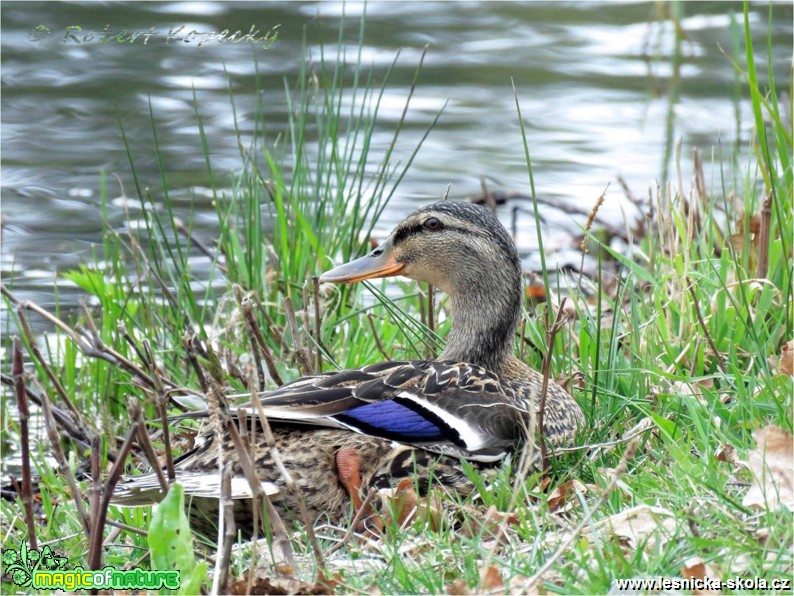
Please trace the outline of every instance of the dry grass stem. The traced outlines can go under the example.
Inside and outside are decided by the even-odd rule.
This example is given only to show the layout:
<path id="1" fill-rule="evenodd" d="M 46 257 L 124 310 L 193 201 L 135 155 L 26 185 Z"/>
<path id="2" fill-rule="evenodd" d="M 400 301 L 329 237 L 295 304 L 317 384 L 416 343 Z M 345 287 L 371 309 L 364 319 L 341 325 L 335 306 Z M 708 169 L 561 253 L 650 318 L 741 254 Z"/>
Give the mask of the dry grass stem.
<path id="1" fill-rule="evenodd" d="M 240 465 L 252 491 L 253 495 L 252 505 L 255 510 L 255 520 L 258 515 L 258 510 L 262 505 L 263 499 L 268 507 L 268 514 L 274 538 L 274 542 L 280 549 L 284 558 L 291 565 L 295 564 L 286 528 L 266 494 L 257 473 L 255 460 L 251 452 L 250 445 L 255 443 L 255 436 L 243 437 L 229 417 L 225 420 L 227 430 L 232 439 Z M 248 418 L 246 410 L 241 408 L 238 412 L 238 422 L 243 429 Z M 256 390 L 252 390 L 252 394 L 256 394 Z"/>
<path id="2" fill-rule="evenodd" d="M 224 529 L 223 540 L 219 542 L 221 546 L 219 551 L 216 555 L 217 559 L 216 572 L 220 571 L 217 583 L 219 590 L 217 593 L 226 593 L 230 569 L 230 562 L 232 550 L 236 535 L 236 528 L 234 516 L 234 504 L 231 493 L 231 487 L 232 469 L 228 465 L 223 471 L 222 476 L 220 497 L 222 514 L 224 519 Z"/>
<path id="3" fill-rule="evenodd" d="M 322 372 L 322 356 L 324 352 L 327 352 L 322 342 L 321 328 L 322 318 L 320 306 L 319 279 L 317 276 L 312 276 L 312 284 L 314 308 L 315 338 L 318 347 L 317 354 L 317 362 L 316 369 L 318 372 Z"/>
<path id="4" fill-rule="evenodd" d="M 240 304 L 248 331 L 255 343 L 252 341 L 252 346 L 255 360 L 257 364 L 257 371 L 260 376 L 260 390 L 264 390 L 264 375 L 261 370 L 261 364 L 259 361 L 259 355 L 260 351 L 265 360 L 269 375 L 279 387 L 284 384 L 276 366 L 272 352 L 266 342 L 259 326 L 253 315 L 253 306 L 250 301 L 241 297 L 237 300 Z"/>
<path id="5" fill-rule="evenodd" d="M 93 522 L 99 518 L 99 514 L 102 492 L 102 486 L 100 462 L 100 455 L 101 443 L 98 437 L 92 439 L 91 444 L 91 484 L 88 490 L 88 494 L 89 510 L 91 514 L 90 518 Z M 91 536 L 89 532 L 89 545 L 91 541 Z"/>
<path id="6" fill-rule="evenodd" d="M 548 469 L 548 459 L 549 455 L 545 439 L 544 418 L 547 394 L 551 373 L 551 361 L 553 353 L 554 343 L 557 334 L 560 330 L 565 322 L 564 308 L 568 298 L 564 297 L 561 302 L 556 315 L 554 323 L 547 332 L 547 347 L 542 364 L 541 370 L 542 378 L 542 384 L 537 417 L 538 436 L 542 462 L 542 469 Z"/>
<path id="7" fill-rule="evenodd" d="M 329 556 L 341 549 L 351 540 L 363 518 L 370 510 L 371 504 L 378 493 L 377 489 L 371 487 L 361 505 L 349 525 L 342 539 L 331 548 L 328 553 Z"/>
<path id="8" fill-rule="evenodd" d="M 185 348 L 186 357 L 197 377 L 198 382 L 203 394 L 206 395 L 209 391 L 209 386 L 206 377 L 198 360 L 198 349 L 200 345 L 195 335 L 191 334 L 186 334 L 183 338 L 183 344 Z"/>
<path id="9" fill-rule="evenodd" d="M 769 244 L 770 238 L 772 193 L 768 192 L 764 199 L 761 210 L 757 243 L 758 248 L 757 265 L 757 277 L 763 279 L 767 278 L 769 263 Z"/>
<path id="10" fill-rule="evenodd" d="M 310 323 L 309 316 L 309 309 L 308 288 L 306 284 L 304 284 L 302 290 L 302 296 L 303 306 L 302 310 L 303 324 L 303 328 L 307 336 L 309 341 L 306 342 L 306 347 L 307 357 L 313 368 L 316 361 L 313 353 L 315 346 L 312 345 L 313 341 L 313 329 Z"/>
<path id="11" fill-rule="evenodd" d="M 691 296 L 693 305 L 698 322 L 708 342 L 711 349 L 717 360 L 718 365 L 721 371 L 725 374 L 726 370 L 725 363 L 721 353 L 718 350 L 712 338 L 701 312 L 697 296 L 695 293 L 692 280 L 687 275 L 686 279 L 687 289 Z"/>
<path id="12" fill-rule="evenodd" d="M 146 358 L 155 387 L 154 403 L 161 421 L 165 460 L 165 466 L 167 471 L 169 483 L 174 483 L 176 476 L 171 445 L 167 411 L 167 406 L 169 402 L 169 395 L 166 391 L 161 378 L 150 342 L 147 339 L 143 341 L 143 347 L 147 358 Z M 142 429 L 142 433 L 146 435 L 148 440 L 148 435 L 141 418 L 140 422 Z"/>
<path id="13" fill-rule="evenodd" d="M 435 333 L 435 303 L 434 305 L 435 291 L 433 285 L 429 284 L 427 286 L 428 303 L 427 310 L 428 327 L 431 331 L 431 332 Z"/>
<path id="14" fill-rule="evenodd" d="M 496 209 L 497 205 L 495 200 L 487 185 L 486 181 L 484 177 L 480 177 L 480 182 L 483 193 L 482 197 L 485 205 L 492 213 L 496 213 Z"/>
<path id="15" fill-rule="evenodd" d="M 38 549 L 34 520 L 32 478 L 30 460 L 30 442 L 28 422 L 30 417 L 27 397 L 25 389 L 24 370 L 22 355 L 22 343 L 18 337 L 13 337 L 12 373 L 15 383 L 15 389 L 19 419 L 22 473 L 21 498 L 25 514 L 25 519 L 31 549 Z"/>
<path id="16" fill-rule="evenodd" d="M 319 573 L 323 574 L 326 566 L 325 561 L 314 531 L 313 522 L 310 518 L 305 503 L 298 486 L 284 464 L 274 438 L 269 422 L 256 392 L 252 391 L 251 396 L 253 406 L 260 421 L 270 453 L 272 459 L 284 480 L 288 490 L 293 494 L 297 503 L 300 516 L 310 541 L 315 562 Z"/>
<path id="17" fill-rule="evenodd" d="M 226 265 L 216 260 L 217 255 L 213 251 L 198 240 L 190 232 L 181 219 L 175 219 L 174 222 L 176 231 L 183 235 L 199 252 L 215 263 L 215 264 L 222 273 L 228 274 L 228 269 Z"/>
<path id="18" fill-rule="evenodd" d="M 90 534 L 91 528 L 88 517 L 83 504 L 83 494 L 73 475 L 60 443 L 60 438 L 56 428 L 56 424 L 51 405 L 47 395 L 43 394 L 41 400 L 42 411 L 46 430 L 50 444 L 53 456 L 58 464 L 57 470 L 66 480 L 70 490 L 80 520 L 87 538 L 90 540 Z"/>
<path id="19" fill-rule="evenodd" d="M 644 418 L 622 438 L 606 442 L 590 444 L 586 444 L 569 447 L 555 448 L 555 454 L 571 453 L 586 450 L 593 450 L 594 452 L 590 459 L 594 459 L 596 453 L 603 449 L 611 449 L 619 445 L 629 442 L 635 438 L 647 432 L 653 428 L 653 424 L 652 420 L 648 418 Z"/>
<path id="20" fill-rule="evenodd" d="M 107 480 L 103 486 L 102 495 L 97 516 L 92 521 L 88 559 L 89 568 L 95 570 L 102 570 L 102 537 L 110 501 L 116 484 L 121 476 L 125 462 L 132 448 L 134 439 L 138 432 L 138 424 L 134 422 L 129 433 L 112 468 Z"/>
<path id="21" fill-rule="evenodd" d="M 584 270 L 584 263 L 588 250 L 588 243 L 589 237 L 586 232 L 588 232 L 592 227 L 595 221 L 598 212 L 605 200 L 606 192 L 608 191 L 609 183 L 596 201 L 589 213 L 584 228 L 585 233 L 580 244 L 581 257 L 579 275 L 577 286 L 581 288 L 582 277 Z"/>
<path id="22" fill-rule="evenodd" d="M 378 334 L 378 332 L 374 323 L 374 317 L 372 313 L 367 313 L 367 320 L 370 326 L 374 340 L 375 340 L 376 346 L 381 356 L 387 360 L 391 360 L 391 356 L 386 352 Z"/>
<path id="23" fill-rule="evenodd" d="M 292 334 L 297 363 L 302 375 L 309 375 L 313 374 L 313 369 L 310 350 L 303 345 L 302 337 L 298 325 L 293 307 L 288 297 L 285 297 L 283 303 Z"/>
<path id="24" fill-rule="evenodd" d="M 74 404 L 58 378 L 54 373 L 48 362 L 43 356 L 40 351 L 30 328 L 23 310 L 20 306 L 16 312 L 21 328 L 27 340 L 30 351 L 39 364 L 44 370 L 59 397 L 75 417 L 76 422 L 86 429 L 86 425 L 81 412 Z"/>
<path id="25" fill-rule="evenodd" d="M 130 417 L 132 421 L 138 424 L 138 441 L 142 447 L 152 469 L 156 475 L 164 496 L 168 491 L 168 482 L 163 474 L 162 467 L 151 443 L 149 434 L 146 428 L 141 407 L 134 398 L 130 397 L 127 400 L 127 405 Z"/>
<path id="26" fill-rule="evenodd" d="M 117 325 L 117 331 L 137 355 L 140 361 L 149 368 L 151 369 L 145 355 L 141 350 L 134 338 L 128 332 L 124 323 L 120 321 Z"/>

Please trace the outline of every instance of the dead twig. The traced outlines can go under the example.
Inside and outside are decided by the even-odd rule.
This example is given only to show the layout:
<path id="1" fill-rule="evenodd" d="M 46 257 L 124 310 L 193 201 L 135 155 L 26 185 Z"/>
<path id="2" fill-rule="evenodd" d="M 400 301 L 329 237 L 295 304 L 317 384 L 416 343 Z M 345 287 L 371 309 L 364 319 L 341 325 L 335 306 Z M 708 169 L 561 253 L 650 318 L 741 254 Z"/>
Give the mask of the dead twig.
<path id="1" fill-rule="evenodd" d="M 121 449 L 117 460 L 113 466 L 102 491 L 102 496 L 97 517 L 95 519 L 91 529 L 88 559 L 89 568 L 95 570 L 102 570 L 102 537 L 109 506 L 114 490 L 123 470 L 124 464 L 132 448 L 134 439 L 138 432 L 138 424 L 134 423 Z"/>
<path id="2" fill-rule="evenodd" d="M 484 177 L 480 177 L 480 182 L 483 193 L 482 197 L 482 201 L 485 205 L 491 212 L 495 214 L 496 210 L 497 204 L 490 190 L 487 185 L 486 181 Z"/>
<path id="3" fill-rule="evenodd" d="M 330 548 L 328 555 L 330 556 L 341 549 L 351 540 L 364 516 L 369 513 L 371 504 L 378 492 L 376 488 L 371 487 L 361 505 L 350 523 L 346 532 L 340 541 Z"/>
<path id="4" fill-rule="evenodd" d="M 253 298 L 258 310 L 267 324 L 271 336 L 276 344 L 280 345 L 283 341 L 283 336 L 275 322 L 273 320 L 256 297 L 255 295 Z"/>
<path id="5" fill-rule="evenodd" d="M 218 591 L 212 594 L 221 594 L 226 593 L 230 569 L 230 562 L 232 549 L 236 535 L 236 528 L 234 516 L 234 504 L 231 493 L 231 487 L 232 469 L 228 465 L 223 471 L 221 485 L 221 507 L 224 519 L 224 534 L 220 550 L 217 554 L 217 561 L 216 570 L 221 571 L 217 579 Z"/>
<path id="6" fill-rule="evenodd" d="M 57 407 L 50 405 L 52 415 L 56 424 L 73 440 L 82 446 L 86 447 L 90 446 L 91 433 L 88 430 L 77 425 L 69 413 Z M 28 398 L 39 407 L 43 407 L 43 398 L 39 395 L 31 390 L 26 386 L 25 391 Z M 12 388 L 15 386 L 12 376 L 0 374 L 0 382 L 5 385 Z M 108 453 L 108 459 L 115 458 L 112 453 Z"/>
<path id="7" fill-rule="evenodd" d="M 91 513 L 91 519 L 94 523 L 99 517 L 99 511 L 102 491 L 102 487 L 100 465 L 101 443 L 98 437 L 94 437 L 91 443 L 91 485 L 88 492 L 89 509 Z M 91 543 L 90 534 L 89 536 L 89 544 Z M 95 528 L 92 527 L 92 533 Z"/>
<path id="8" fill-rule="evenodd" d="M 75 480 L 61 446 L 51 405 L 47 395 L 43 394 L 41 398 L 42 409 L 46 431 L 51 445 L 53 455 L 58 465 L 58 471 L 66 480 L 86 536 L 89 541 L 91 537 L 91 528 L 87 514 L 83 505 L 83 494 Z"/>
<path id="9" fill-rule="evenodd" d="M 216 260 L 217 255 L 210 249 L 198 240 L 195 237 L 185 226 L 181 219 L 176 218 L 174 219 L 175 229 L 186 238 L 196 249 L 210 260 L 215 262 L 215 264 L 222 273 L 227 274 L 228 272 L 226 265 Z"/>
<path id="10" fill-rule="evenodd" d="M 435 308 L 434 299 L 435 291 L 433 285 L 429 284 L 427 285 L 428 301 L 428 313 L 427 317 L 428 321 L 428 327 L 431 332 L 435 333 L 435 321 L 434 312 Z"/>
<path id="11" fill-rule="evenodd" d="M 227 417 L 226 422 L 226 428 L 231 438 L 238 456 L 238 461 L 251 488 L 253 497 L 254 517 L 255 522 L 259 517 L 258 513 L 263 501 L 267 509 L 267 517 L 262 516 L 262 521 L 269 519 L 272 532 L 274 545 L 279 549 L 285 561 L 292 566 L 296 565 L 287 530 L 277 511 L 268 497 L 256 472 L 255 461 L 250 450 L 250 445 L 256 443 L 253 434 L 248 442 L 244 441 L 231 419 Z M 242 427 L 247 419 L 247 412 L 241 408 L 238 412 L 238 419 Z M 252 388 L 251 393 L 258 401 L 258 394 L 254 388 L 252 380 L 249 380 L 249 384 Z"/>
<path id="12" fill-rule="evenodd" d="M 170 398 L 164 387 L 159 373 L 157 369 L 156 362 L 149 340 L 146 338 L 143 342 L 143 346 L 154 384 L 156 393 L 154 400 L 161 421 L 166 467 L 169 483 L 173 483 L 176 478 L 168 424 L 167 407 Z M 148 435 L 141 417 L 140 421 L 142 434 L 146 435 L 146 441 L 148 444 Z M 163 486 L 164 492 L 167 492 L 167 487 Z"/>
<path id="13" fill-rule="evenodd" d="M 545 439 L 544 418 L 546 401 L 551 372 L 551 361 L 553 353 L 554 343 L 557 334 L 565 322 L 564 314 L 567 297 L 563 297 L 557 312 L 553 325 L 547 332 L 547 347 L 542 364 L 541 370 L 542 378 L 542 384 L 537 417 L 538 436 L 542 462 L 542 470 L 547 469 L 549 456 Z"/>
<path id="14" fill-rule="evenodd" d="M 292 334 L 293 340 L 295 344 L 294 349 L 299 367 L 302 375 L 313 375 L 313 368 L 309 351 L 303 344 L 299 328 L 296 319 L 295 313 L 289 297 L 285 297 L 283 303 Z"/>
<path id="15" fill-rule="evenodd" d="M 390 355 L 386 352 L 383 346 L 374 323 L 374 317 L 372 313 L 367 313 L 367 319 L 369 323 L 376 346 L 380 354 L 387 360 L 391 359 Z"/>
<path id="16" fill-rule="evenodd" d="M 44 358 L 39 349 L 22 308 L 18 307 L 16 312 L 23 332 L 27 340 L 30 351 L 35 359 L 39 362 L 58 395 L 75 417 L 75 421 L 84 428 L 87 427 L 80 411 L 74 404 L 63 387 L 60 381 L 54 373 L 51 368 L 48 361 Z M 91 431 L 86 434 L 87 438 L 91 436 Z"/>
<path id="17" fill-rule="evenodd" d="M 30 442 L 28 422 L 30 414 L 25 390 L 24 369 L 22 357 L 22 343 L 18 336 L 13 338 L 12 375 L 15 382 L 15 390 L 19 417 L 20 439 L 21 444 L 22 474 L 21 499 L 25 513 L 25 518 L 30 546 L 33 550 L 38 548 L 34 522 L 33 501 L 32 478 L 30 460 Z"/>
<path id="18" fill-rule="evenodd" d="M 209 385 L 202 369 L 198 361 L 198 347 L 200 347 L 198 340 L 194 334 L 188 335 L 186 334 L 183 338 L 183 343 L 186 349 L 186 356 L 197 377 L 202 393 L 206 395 L 209 391 Z"/>
<path id="19" fill-rule="evenodd" d="M 314 306 L 315 338 L 318 346 L 317 357 L 317 371 L 322 373 L 322 354 L 327 351 L 322 343 L 321 330 L 321 322 L 322 320 L 320 306 L 319 283 L 319 278 L 316 276 L 312 276 L 312 282 Z"/>
<path id="20" fill-rule="evenodd" d="M 271 378 L 281 387 L 284 383 L 278 371 L 271 350 L 265 341 L 260 328 L 253 315 L 253 305 L 250 300 L 244 298 L 241 289 L 238 296 L 238 287 L 235 285 L 235 295 L 242 309 L 245 323 L 251 337 L 257 371 L 260 381 L 260 391 L 264 390 L 264 384 L 265 378 L 259 357 L 260 350 L 264 358 Z"/>
<path id="21" fill-rule="evenodd" d="M 117 325 L 117 330 L 118 332 L 132 348 L 141 362 L 151 370 L 152 368 L 145 355 L 141 350 L 138 344 L 129 333 L 123 322 L 119 321 Z"/>
<path id="22" fill-rule="evenodd" d="M 771 222 L 771 213 L 772 195 L 770 191 L 764 199 L 760 215 L 758 238 L 757 277 L 763 279 L 767 278 L 769 258 L 769 246 Z"/>
<path id="23" fill-rule="evenodd" d="M 165 477 L 162 470 L 162 466 L 159 461 L 151 443 L 148 432 L 145 426 L 142 408 L 134 398 L 128 397 L 127 402 L 128 409 L 131 420 L 138 425 L 138 441 L 141 445 L 152 469 L 157 477 L 164 495 L 168 493 L 168 482 Z"/>
<path id="24" fill-rule="evenodd" d="M 308 288 L 305 283 L 302 288 L 302 298 L 303 306 L 302 310 L 303 320 L 303 327 L 309 339 L 306 344 L 306 356 L 309 362 L 314 366 L 315 359 L 313 353 L 315 347 L 319 350 L 319 346 L 312 346 L 312 338 L 313 332 L 310 324 L 308 307 L 309 303 L 308 296 Z"/>
<path id="25" fill-rule="evenodd" d="M 699 305 L 697 296 L 694 290 L 693 283 L 689 277 L 686 277 L 687 288 L 692 298 L 693 306 L 700 326 L 717 360 L 718 366 L 724 374 L 726 371 L 725 363 L 721 354 L 718 350 L 714 342 L 703 318 Z"/>
<path id="26" fill-rule="evenodd" d="M 293 477 L 284 465 L 279 451 L 275 443 L 275 439 L 261 403 L 256 392 L 251 392 L 252 403 L 260 421 L 266 442 L 270 450 L 270 455 L 284 480 L 288 490 L 292 493 L 297 503 L 300 516 L 310 541 L 315 562 L 319 573 L 323 575 L 326 567 L 323 555 L 314 532 L 313 521 L 309 518 L 309 514 L 299 488 Z"/>

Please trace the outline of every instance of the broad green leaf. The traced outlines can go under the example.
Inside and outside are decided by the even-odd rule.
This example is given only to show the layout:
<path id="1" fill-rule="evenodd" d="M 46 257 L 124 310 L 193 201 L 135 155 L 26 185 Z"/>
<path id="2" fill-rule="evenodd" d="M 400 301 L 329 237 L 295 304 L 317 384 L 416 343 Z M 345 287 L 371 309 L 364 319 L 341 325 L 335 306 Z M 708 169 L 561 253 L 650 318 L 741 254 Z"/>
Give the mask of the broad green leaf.
<path id="1" fill-rule="evenodd" d="M 149 527 L 148 538 L 151 554 L 152 569 L 163 570 L 179 570 L 181 574 L 180 594 L 198 594 L 207 571 L 206 562 L 196 564 L 193 549 L 192 535 L 187 517 L 185 513 L 183 489 L 180 484 L 173 484 L 165 497 L 155 510 Z"/>

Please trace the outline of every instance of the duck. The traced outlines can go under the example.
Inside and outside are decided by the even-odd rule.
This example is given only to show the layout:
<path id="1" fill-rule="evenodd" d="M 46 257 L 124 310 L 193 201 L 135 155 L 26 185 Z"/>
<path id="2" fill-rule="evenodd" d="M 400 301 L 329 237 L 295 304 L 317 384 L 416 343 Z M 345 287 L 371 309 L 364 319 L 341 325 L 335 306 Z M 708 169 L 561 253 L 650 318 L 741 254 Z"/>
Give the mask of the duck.
<path id="1" fill-rule="evenodd" d="M 423 491 L 432 485 L 464 497 L 476 489 L 463 461 L 478 469 L 492 469 L 514 454 L 530 438 L 541 398 L 543 376 L 515 356 L 515 334 L 522 310 L 523 276 L 519 256 L 511 236 L 491 210 L 471 203 L 444 200 L 418 209 L 403 219 L 380 245 L 366 255 L 322 273 L 320 283 L 345 284 L 398 275 L 430 284 L 447 295 L 452 324 L 442 353 L 435 359 L 377 362 L 362 367 L 305 376 L 259 396 L 283 464 L 293 478 L 311 520 L 339 523 L 360 508 L 369 489 L 389 490 L 408 477 Z M 225 458 L 233 470 L 232 498 L 249 500 L 253 495 L 230 438 L 210 427 L 197 435 L 193 448 L 175 461 L 176 481 L 182 483 L 186 495 L 202 502 L 207 519 L 217 515 L 220 480 L 218 469 L 218 441 L 226 441 Z M 555 382 L 548 380 L 544 416 L 544 437 L 549 450 L 572 445 L 585 418 L 573 397 Z M 298 497 L 289 490 L 261 431 L 255 435 L 252 452 L 256 470 L 265 492 L 279 513 L 297 521 Z M 120 505 L 147 505 L 164 497 L 155 473 L 133 477 L 120 484 L 113 501 Z"/>

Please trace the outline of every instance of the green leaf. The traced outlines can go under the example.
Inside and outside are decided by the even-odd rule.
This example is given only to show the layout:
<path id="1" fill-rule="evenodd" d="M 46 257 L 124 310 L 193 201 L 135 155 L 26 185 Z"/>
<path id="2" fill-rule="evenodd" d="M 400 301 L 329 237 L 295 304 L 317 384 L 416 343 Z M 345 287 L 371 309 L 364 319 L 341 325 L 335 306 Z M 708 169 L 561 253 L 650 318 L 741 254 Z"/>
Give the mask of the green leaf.
<path id="1" fill-rule="evenodd" d="M 68 271 L 61 273 L 62 277 L 74 283 L 83 290 L 98 297 L 103 298 L 108 295 L 108 290 L 106 286 L 106 281 L 103 273 L 99 271 L 91 269 L 82 264 L 77 270 Z"/>
<path id="2" fill-rule="evenodd" d="M 180 484 L 173 484 L 165 497 L 155 510 L 149 527 L 148 540 L 150 548 L 152 569 L 161 570 L 178 570 L 181 574 L 181 583 L 178 594 L 198 594 L 207 571 L 206 563 L 195 564 L 192 535 L 187 517 L 185 513 L 183 489 Z"/>
<path id="3" fill-rule="evenodd" d="M 670 437 L 672 438 L 676 431 L 676 427 L 675 423 L 662 417 L 657 414 L 653 412 L 649 412 L 649 414 L 653 420 L 660 429 L 662 431 Z"/>

